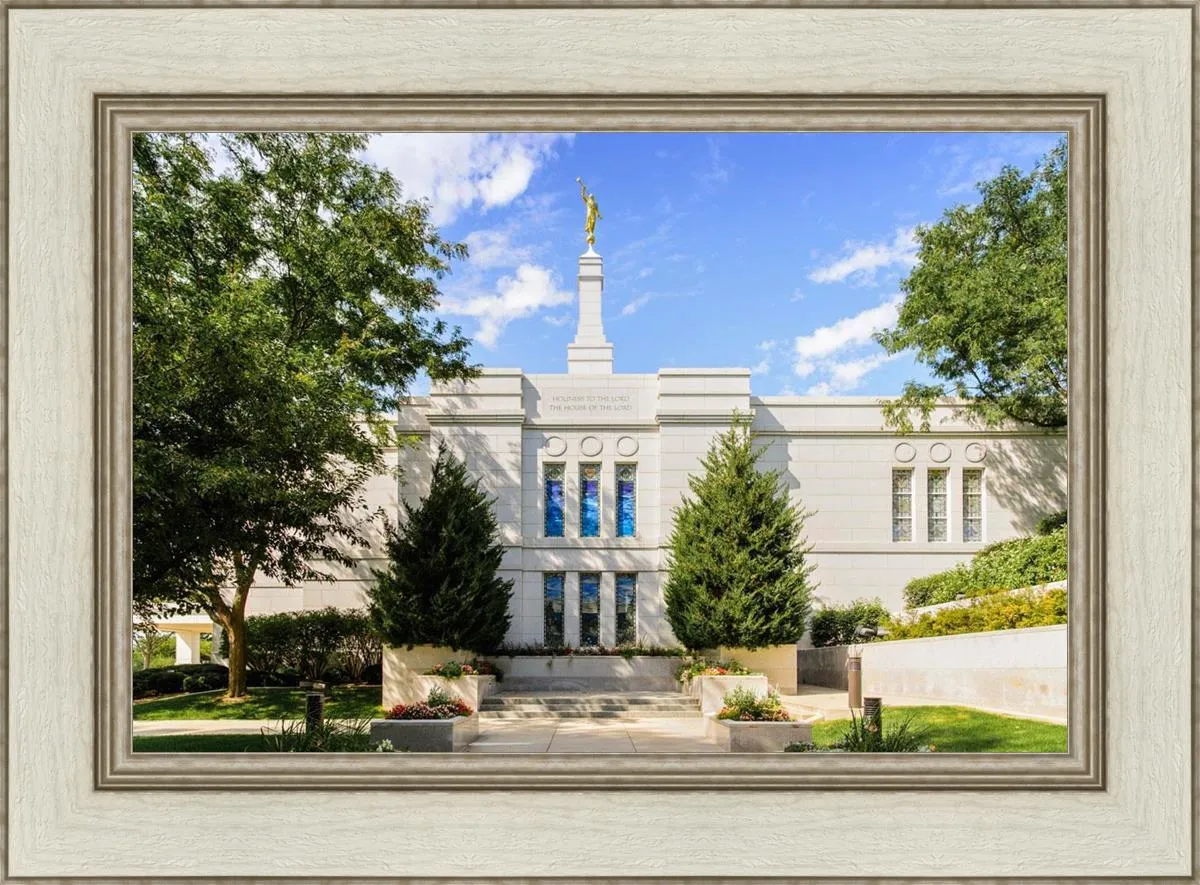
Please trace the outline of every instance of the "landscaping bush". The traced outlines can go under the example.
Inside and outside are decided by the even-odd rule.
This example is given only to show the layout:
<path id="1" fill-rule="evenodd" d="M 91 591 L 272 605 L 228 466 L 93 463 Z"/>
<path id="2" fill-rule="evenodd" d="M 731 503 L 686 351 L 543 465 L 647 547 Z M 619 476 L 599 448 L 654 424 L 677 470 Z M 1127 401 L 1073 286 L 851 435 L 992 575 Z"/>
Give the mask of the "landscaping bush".
<path id="1" fill-rule="evenodd" d="M 890 615 L 879 599 L 867 600 L 860 599 L 843 606 L 829 606 L 813 614 L 810 629 L 813 647 L 824 647 L 851 644 L 865 640 L 855 635 L 859 627 L 876 629 Z"/>
<path id="2" fill-rule="evenodd" d="M 1067 530 L 1065 524 L 1046 534 L 1008 540 L 989 545 L 978 552 L 969 564 L 961 564 L 947 571 L 914 579 L 907 584 L 904 591 L 906 606 L 912 608 L 952 601 L 958 598 L 978 596 L 1065 580 L 1067 576 Z"/>
<path id="3" fill-rule="evenodd" d="M 885 623 L 886 634 L 883 639 L 896 640 L 1053 625 L 1067 623 L 1067 594 L 1064 589 L 1057 588 L 1044 592 L 1034 590 L 981 597 L 971 604 L 923 614 L 915 618 L 908 617 L 894 618 Z"/>
<path id="4" fill-rule="evenodd" d="M 1048 514 L 1039 519 L 1035 526 L 1035 534 L 1040 535 L 1049 535 L 1054 531 L 1067 525 L 1067 511 L 1063 510 Z"/>
<path id="5" fill-rule="evenodd" d="M 453 679 L 460 678 L 464 676 L 499 676 L 498 670 L 491 662 L 474 660 L 469 662 L 452 661 L 440 664 L 427 671 L 425 675 L 430 675 Z"/>
<path id="6" fill-rule="evenodd" d="M 674 527 L 669 540 L 670 560 L 664 595 L 667 617 L 674 634 L 689 650 L 728 647 L 760 648 L 797 642 L 805 632 L 809 616 L 813 566 L 807 559 L 809 548 L 803 536 L 807 513 L 793 501 L 779 471 L 758 468 L 763 449 L 757 447 L 747 416 L 735 414 L 730 429 L 715 438 L 702 462 L 702 473 L 688 477 L 690 494 L 674 512 Z"/>
<path id="7" fill-rule="evenodd" d="M 203 664 L 182 664 L 169 667 L 139 670 L 133 674 L 132 685 L 133 698 L 138 699 L 167 694 L 189 693 L 222 689 L 228 685 L 228 669 L 220 664 L 205 663 Z"/>
<path id="8" fill-rule="evenodd" d="M 718 718 L 724 720 L 753 721 L 791 721 L 792 717 L 783 707 L 779 696 L 773 693 L 760 698 L 747 688 L 739 687 L 725 694 L 722 708 L 718 714 Z"/>
<path id="9" fill-rule="evenodd" d="M 380 663 L 381 643 L 365 611 L 353 609 L 339 610 L 333 606 L 317 610 L 297 611 L 251 616 L 246 619 L 248 675 L 247 685 L 296 685 L 300 679 L 325 682 L 329 684 L 367 682 L 368 669 Z M 227 641 L 223 633 L 222 651 L 227 654 Z M 284 681 L 270 681 L 277 676 Z"/>
<path id="10" fill-rule="evenodd" d="M 889 728 L 887 720 L 881 713 L 879 720 L 857 717 L 851 709 L 851 722 L 844 735 L 827 749 L 818 748 L 810 742 L 789 744 L 783 751 L 789 752 L 933 752 L 935 747 L 928 745 L 928 729 L 912 727 L 912 714 L 897 726 Z"/>
<path id="11" fill-rule="evenodd" d="M 281 720 L 278 731 L 263 730 L 264 742 L 269 752 L 366 752 L 379 748 L 372 746 L 369 735 L 370 719 L 351 720 L 325 719 L 319 726 L 308 728 L 304 720 Z"/>
<path id="12" fill-rule="evenodd" d="M 392 646 L 434 645 L 488 654 L 501 646 L 511 622 L 509 603 L 514 582 L 498 576 L 505 549 L 500 542 L 492 500 L 469 475 L 465 464 L 451 455 L 443 442 L 433 468 L 429 493 L 415 507 L 404 501 L 405 523 L 398 529 L 388 528 L 388 568 L 374 571 L 376 581 L 368 589 L 370 617 L 381 637 Z"/>
<path id="13" fill-rule="evenodd" d="M 471 716 L 475 711 L 463 701 L 437 688 L 432 688 L 425 701 L 407 705 L 398 704 L 386 713 L 385 718 L 391 720 L 442 720 L 462 716 Z"/>

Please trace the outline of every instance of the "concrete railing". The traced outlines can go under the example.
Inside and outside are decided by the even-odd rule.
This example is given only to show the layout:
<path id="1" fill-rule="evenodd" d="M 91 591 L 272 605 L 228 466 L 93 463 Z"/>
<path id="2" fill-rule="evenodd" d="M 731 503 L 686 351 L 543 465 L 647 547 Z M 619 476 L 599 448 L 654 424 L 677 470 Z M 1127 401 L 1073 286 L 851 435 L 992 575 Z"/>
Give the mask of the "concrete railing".
<path id="1" fill-rule="evenodd" d="M 1065 721 L 1067 713 L 1067 624 L 1050 626 L 874 643 L 862 645 L 863 694 L 887 698 L 901 696 L 926 698 L 1018 715 Z M 797 651 L 797 667 L 800 683 L 846 690 L 846 667 L 849 646 Z"/>

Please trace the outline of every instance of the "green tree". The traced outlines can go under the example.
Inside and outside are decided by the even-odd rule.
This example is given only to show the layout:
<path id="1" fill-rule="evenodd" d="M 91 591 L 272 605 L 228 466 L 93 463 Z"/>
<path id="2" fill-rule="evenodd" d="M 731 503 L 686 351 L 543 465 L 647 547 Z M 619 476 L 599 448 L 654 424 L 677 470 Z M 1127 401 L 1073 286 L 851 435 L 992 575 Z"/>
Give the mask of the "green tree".
<path id="1" fill-rule="evenodd" d="M 245 611 L 252 585 L 260 574 L 285 583 L 330 580 L 325 563 L 351 564 L 376 516 L 366 511 L 362 491 L 367 478 L 385 469 L 382 449 L 397 442 L 385 413 L 398 408 L 407 386 L 421 369 L 436 380 L 471 377 L 466 339 L 428 316 L 438 302 L 437 280 L 466 247 L 443 241 L 429 222 L 425 203 L 405 201 L 393 176 L 357 159 L 367 142 L 360 134 L 242 134 L 219 139 L 230 166 L 218 175 L 205 144 L 193 135 L 137 134 L 133 143 L 133 441 L 134 597 L 138 611 L 206 611 L 229 636 L 229 697 L 245 695 Z"/>
<path id="2" fill-rule="evenodd" d="M 951 208 L 936 225 L 917 227 L 918 264 L 900 286 L 906 296 L 894 327 L 875 336 L 889 354 L 912 349 L 917 361 L 929 367 L 935 384 L 907 383 L 901 397 L 883 403 L 887 424 L 905 432 L 913 430 L 913 415 L 919 416 L 922 431 L 928 431 L 931 411 L 941 397 L 955 396 L 966 400 L 964 411 L 991 427 L 1013 421 L 1050 429 L 1066 427 L 1067 406 L 1067 145 L 1063 140 L 1027 175 L 1006 166 L 997 177 L 978 186 L 981 198 L 977 205 Z"/>
<path id="3" fill-rule="evenodd" d="M 763 471 L 757 467 L 763 450 L 757 448 L 747 418 L 735 414 L 731 429 L 715 438 L 702 463 L 703 473 L 689 477 L 690 494 L 675 511 L 673 531 L 669 541 L 670 563 L 665 593 L 668 620 L 678 640 L 690 649 L 709 649 L 721 646 L 756 648 L 797 641 L 805 630 L 811 606 L 813 566 L 805 560 L 809 549 L 803 538 L 804 521 L 809 514 L 792 503 L 778 471 Z"/>
<path id="4" fill-rule="evenodd" d="M 429 493 L 415 507 L 403 501 L 404 525 L 388 532 L 389 567 L 375 571 L 376 581 L 368 591 L 370 614 L 380 636 L 391 646 L 436 645 L 485 653 L 493 651 L 503 642 L 511 621 L 509 606 L 513 583 L 498 576 L 504 552 L 490 498 L 470 476 L 464 463 L 453 456 L 442 442 L 433 468 Z"/>

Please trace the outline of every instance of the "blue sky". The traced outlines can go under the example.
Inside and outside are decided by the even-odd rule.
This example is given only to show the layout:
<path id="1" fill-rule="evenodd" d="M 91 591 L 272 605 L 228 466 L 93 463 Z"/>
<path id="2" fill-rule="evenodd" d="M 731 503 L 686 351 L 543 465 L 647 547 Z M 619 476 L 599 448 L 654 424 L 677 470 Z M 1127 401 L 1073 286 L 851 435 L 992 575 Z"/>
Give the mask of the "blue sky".
<path id="1" fill-rule="evenodd" d="M 1007 163 L 1028 170 L 1059 139 L 1055 133 L 602 133 L 558 134 L 417 133 L 374 135 L 367 157 L 395 172 L 409 197 L 427 198 L 444 237 L 468 242 L 472 256 L 442 282 L 442 315 L 475 340 L 472 357 L 484 366 L 521 368 L 528 372 L 563 372 L 576 321 L 575 277 L 578 255 L 586 248 L 577 176 L 595 193 L 602 216 L 595 232 L 606 275 L 603 314 L 606 335 L 615 347 L 615 372 L 653 373 L 661 367 L 746 367 L 753 370 L 752 389 L 756 395 L 885 395 L 897 393 L 906 379 L 927 377 L 907 354 L 888 359 L 869 334 L 893 321 L 899 302 L 898 283 L 914 264 L 913 225 L 936 221 L 947 207 L 977 200 L 976 183 L 993 176 Z"/>

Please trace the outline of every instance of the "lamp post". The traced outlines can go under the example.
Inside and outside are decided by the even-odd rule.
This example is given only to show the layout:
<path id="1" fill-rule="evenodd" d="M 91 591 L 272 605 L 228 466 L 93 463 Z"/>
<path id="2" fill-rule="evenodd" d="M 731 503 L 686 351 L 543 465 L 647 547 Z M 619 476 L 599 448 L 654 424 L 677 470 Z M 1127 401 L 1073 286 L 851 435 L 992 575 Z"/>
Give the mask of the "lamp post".
<path id="1" fill-rule="evenodd" d="M 869 642 L 878 635 L 878 629 L 867 626 L 860 626 L 855 628 L 854 635 L 855 642 L 850 645 L 847 661 L 848 706 L 852 709 L 861 709 L 863 705 L 862 692 L 862 646 L 864 642 Z"/>
<path id="2" fill-rule="evenodd" d="M 305 731 L 310 732 L 321 728 L 323 724 L 324 712 L 324 692 L 325 684 L 320 682 L 312 682 L 310 691 L 306 692 Z"/>

